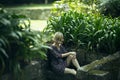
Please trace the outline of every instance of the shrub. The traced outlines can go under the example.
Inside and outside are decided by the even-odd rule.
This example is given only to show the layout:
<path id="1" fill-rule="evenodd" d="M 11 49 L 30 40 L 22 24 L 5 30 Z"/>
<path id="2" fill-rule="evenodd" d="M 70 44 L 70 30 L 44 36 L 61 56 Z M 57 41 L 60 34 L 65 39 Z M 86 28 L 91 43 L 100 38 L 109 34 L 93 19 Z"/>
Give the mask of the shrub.
<path id="1" fill-rule="evenodd" d="M 120 0 L 106 0 L 108 1 L 103 1 L 101 4 L 100 8 L 100 12 L 105 15 L 115 17 L 119 17 L 120 15 L 119 11 L 120 13 Z"/>
<path id="2" fill-rule="evenodd" d="M 45 52 L 45 48 L 47 48 L 47 46 L 45 46 L 45 44 L 42 37 L 44 37 L 43 36 L 42 32 L 34 32 L 30 30 L 30 21 L 26 16 L 22 15 L 12 14 L 8 14 L 4 9 L 0 10 L 0 65 L 0 76 L 4 73 L 9 72 L 14 74 L 15 80 L 19 79 L 20 80 L 19 73 L 21 72 L 21 68 L 27 63 L 29 63 L 29 61 L 35 58 L 45 59 L 46 57 Z"/>

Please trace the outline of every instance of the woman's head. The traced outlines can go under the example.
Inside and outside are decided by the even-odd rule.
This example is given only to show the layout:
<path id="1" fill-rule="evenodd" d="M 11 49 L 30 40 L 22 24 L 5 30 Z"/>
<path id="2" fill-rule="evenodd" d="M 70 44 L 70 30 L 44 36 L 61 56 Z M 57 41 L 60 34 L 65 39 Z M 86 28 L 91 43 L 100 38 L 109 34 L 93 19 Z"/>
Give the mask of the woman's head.
<path id="1" fill-rule="evenodd" d="M 53 38 L 53 41 L 59 44 L 62 44 L 63 40 L 64 41 L 63 37 L 63 33 L 59 32 L 56 32 Z"/>

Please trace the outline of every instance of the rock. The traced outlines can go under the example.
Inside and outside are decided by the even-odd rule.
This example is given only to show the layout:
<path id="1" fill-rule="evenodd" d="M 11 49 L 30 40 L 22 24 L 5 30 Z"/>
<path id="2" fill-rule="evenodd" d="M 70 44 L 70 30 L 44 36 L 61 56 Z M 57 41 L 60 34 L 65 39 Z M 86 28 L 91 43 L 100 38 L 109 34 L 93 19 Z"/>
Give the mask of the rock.
<path id="1" fill-rule="evenodd" d="M 88 76 L 90 80 L 110 80 L 110 79 L 109 75 L 110 76 L 109 72 L 100 70 L 92 70 L 88 72 L 90 74 Z"/>
<path id="2" fill-rule="evenodd" d="M 81 68 L 77 73 L 77 78 L 81 80 L 116 80 L 116 77 L 118 76 L 116 76 L 118 72 L 118 70 L 120 66 L 119 63 L 120 65 L 120 52 L 118 52 L 112 55 L 110 55 L 99 60 L 96 60 L 91 63 L 81 67 Z M 119 76 L 118 79 L 119 80 Z"/>
<path id="3" fill-rule="evenodd" d="M 24 68 L 24 80 L 37 80 L 42 79 L 40 80 L 45 80 L 45 78 L 42 71 L 41 66 L 42 68 L 41 62 L 37 61 L 33 61 L 33 62 Z"/>
<path id="4" fill-rule="evenodd" d="M 47 68 L 47 63 L 44 61 L 34 61 L 34 62 L 26 67 L 25 66 L 24 73 L 24 80 L 74 80 L 75 78 L 75 76 L 69 74 L 65 74 L 61 75 L 55 73 L 50 70 L 48 66 Z"/>
<path id="5" fill-rule="evenodd" d="M 81 71 L 80 69 L 77 73 L 77 78 L 81 80 L 109 80 L 109 72 L 106 71 L 96 70 L 85 71 L 83 68 Z"/>
<path id="6" fill-rule="evenodd" d="M 118 80 L 120 80 L 120 67 L 119 69 L 118 76 Z"/>
<path id="7" fill-rule="evenodd" d="M 101 67 L 108 63 L 114 62 L 114 60 L 116 60 L 120 58 L 120 52 L 117 52 L 112 55 L 106 56 L 108 57 L 103 57 L 102 59 L 98 60 L 96 60 L 92 62 L 91 63 L 84 66 L 83 66 L 85 70 L 99 69 Z M 113 64 L 108 64 L 109 66 Z"/>

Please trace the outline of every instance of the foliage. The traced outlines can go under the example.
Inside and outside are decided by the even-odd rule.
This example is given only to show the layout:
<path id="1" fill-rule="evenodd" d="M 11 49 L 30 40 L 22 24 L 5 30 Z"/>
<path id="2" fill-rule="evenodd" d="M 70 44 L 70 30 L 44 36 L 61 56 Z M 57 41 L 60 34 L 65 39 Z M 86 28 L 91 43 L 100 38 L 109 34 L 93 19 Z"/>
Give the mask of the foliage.
<path id="1" fill-rule="evenodd" d="M 85 13 L 92 14 L 96 13 L 94 14 L 99 13 L 106 15 L 114 17 L 119 17 L 120 15 L 119 11 L 120 13 L 120 7 L 119 3 L 120 5 L 120 0 L 62 0 L 60 1 L 56 1 L 54 4 L 55 7 L 52 9 L 52 13 L 54 16 L 58 16 L 65 12 L 69 11 L 69 10 Z"/>
<path id="2" fill-rule="evenodd" d="M 120 37 L 120 20 L 117 18 L 114 19 L 105 17 L 98 14 L 94 15 L 95 14 L 86 14 L 80 13 L 73 11 L 69 11 L 61 14 L 61 16 L 55 17 L 50 17 L 47 28 L 45 30 L 48 32 L 53 33 L 57 31 L 63 32 L 65 40 L 65 44 L 67 47 L 71 47 L 75 49 L 83 48 L 83 47 L 87 49 L 88 50 L 93 50 L 106 53 L 112 53 L 120 49 L 119 44 L 120 46 L 120 41 L 119 43 Z"/>
<path id="3" fill-rule="evenodd" d="M 91 5 L 94 4 L 98 4 L 102 1 L 100 0 L 79 0 L 85 4 Z"/>
<path id="4" fill-rule="evenodd" d="M 107 0 L 102 2 L 101 1 L 101 5 L 99 7 L 102 14 L 109 16 L 109 15 L 113 17 L 119 17 L 120 15 L 119 11 L 120 13 L 120 0 Z"/>
<path id="5" fill-rule="evenodd" d="M 60 0 L 62 1 L 57 1 L 53 4 L 54 6 L 54 7 L 51 12 L 53 16 L 59 16 L 63 13 L 72 10 L 70 11 L 75 11 L 85 13 L 89 13 L 93 14 L 94 13 L 98 13 L 98 9 L 96 8 L 97 6 L 96 7 L 97 2 L 96 4 L 95 1 L 98 2 L 96 0 L 92 1 L 94 0 L 87 0 L 92 3 L 88 5 L 89 4 L 85 4 L 83 3 L 87 1 L 83 0 L 82 1 L 80 0 Z"/>
<path id="6" fill-rule="evenodd" d="M 42 32 L 38 32 L 32 31 L 30 29 L 30 21 L 26 16 L 22 15 L 12 14 L 8 14 L 4 9 L 0 10 L 0 64 L 3 64 L 1 65 L 0 66 L 0 77 L 3 73 L 10 72 L 14 74 L 15 80 L 19 79 L 20 80 L 20 77 L 18 77 L 19 72 L 21 72 L 21 68 L 24 67 L 25 64 L 29 63 L 29 61 L 35 58 L 46 59 L 45 50 L 45 48 L 48 48 L 45 44 L 44 36 Z"/>

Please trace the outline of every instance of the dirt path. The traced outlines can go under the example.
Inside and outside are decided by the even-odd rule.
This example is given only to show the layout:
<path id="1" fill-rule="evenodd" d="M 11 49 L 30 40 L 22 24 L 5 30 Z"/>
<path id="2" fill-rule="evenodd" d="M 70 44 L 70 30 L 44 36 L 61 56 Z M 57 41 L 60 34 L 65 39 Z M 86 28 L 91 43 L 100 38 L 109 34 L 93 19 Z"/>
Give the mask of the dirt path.
<path id="1" fill-rule="evenodd" d="M 31 20 L 31 28 L 32 30 L 41 31 L 47 26 L 47 20 Z"/>

